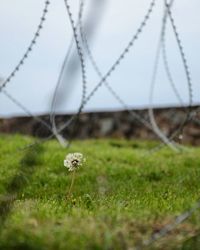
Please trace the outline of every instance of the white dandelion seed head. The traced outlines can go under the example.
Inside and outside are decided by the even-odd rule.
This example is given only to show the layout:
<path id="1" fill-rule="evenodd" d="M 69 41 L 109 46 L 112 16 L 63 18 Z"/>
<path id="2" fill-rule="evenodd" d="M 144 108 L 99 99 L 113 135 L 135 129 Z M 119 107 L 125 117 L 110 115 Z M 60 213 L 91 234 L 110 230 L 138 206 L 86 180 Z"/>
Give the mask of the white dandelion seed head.
<path id="1" fill-rule="evenodd" d="M 77 169 L 81 166 L 82 166 L 83 162 L 85 162 L 85 158 L 84 158 L 82 153 L 81 153 L 75 152 L 77 153 L 71 153 L 67 154 L 65 159 L 64 162 L 64 166 L 68 168 L 69 171 L 73 171 Z"/>

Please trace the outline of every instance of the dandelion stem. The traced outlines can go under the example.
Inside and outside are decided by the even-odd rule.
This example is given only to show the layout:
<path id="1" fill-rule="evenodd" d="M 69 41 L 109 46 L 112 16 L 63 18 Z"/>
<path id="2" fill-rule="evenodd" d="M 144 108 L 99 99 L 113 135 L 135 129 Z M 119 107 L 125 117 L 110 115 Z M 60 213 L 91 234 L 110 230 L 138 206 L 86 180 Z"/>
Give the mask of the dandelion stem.
<path id="1" fill-rule="evenodd" d="M 71 183 L 67 196 L 68 199 L 71 195 L 72 190 L 75 178 L 75 171 L 73 171 L 71 182 Z"/>

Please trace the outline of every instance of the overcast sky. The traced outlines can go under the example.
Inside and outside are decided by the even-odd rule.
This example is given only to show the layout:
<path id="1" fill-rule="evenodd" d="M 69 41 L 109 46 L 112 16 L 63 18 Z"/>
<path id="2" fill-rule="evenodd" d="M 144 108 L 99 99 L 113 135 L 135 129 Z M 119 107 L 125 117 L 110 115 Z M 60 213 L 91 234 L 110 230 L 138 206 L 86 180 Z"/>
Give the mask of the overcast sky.
<path id="1" fill-rule="evenodd" d="M 5 90 L 13 96 L 34 113 L 44 113 L 49 111 L 52 96 L 66 52 L 71 40 L 72 32 L 63 0 L 52 0 L 45 24 L 34 50 L 14 79 L 6 85 Z M 163 0 L 157 0 L 154 11 L 143 32 L 127 56 L 108 80 L 111 86 L 130 107 L 135 108 L 149 106 L 149 93 L 154 60 L 160 31 L 163 12 Z M 93 54 L 100 69 L 104 75 L 126 46 L 141 22 L 150 4 L 150 0 L 106 0 L 102 10 L 102 14 L 90 44 Z M 0 0 L 0 32 L 1 36 L 0 43 L 0 76 L 6 78 L 13 70 L 28 46 L 38 25 L 44 4 L 43 0 Z M 199 86 L 200 72 L 199 68 L 200 48 L 199 16 L 200 0 L 175 0 L 172 12 L 179 32 L 191 72 L 193 87 L 193 102 L 200 104 L 200 90 Z M 177 45 L 171 27 L 168 22 L 166 46 L 172 74 L 179 92 L 184 102 L 188 104 L 188 92 L 187 83 Z M 154 99 L 154 104 L 159 106 L 180 105 L 168 81 L 161 61 L 155 88 Z M 86 111 L 120 109 L 124 109 L 103 85 L 88 103 L 85 108 Z M 71 78 L 65 77 L 66 84 L 74 86 L 70 90 L 70 96 L 66 94 L 66 99 L 57 109 L 58 113 L 76 112 L 80 104 L 82 86 L 80 72 L 73 82 L 66 81 Z M 0 116 L 25 115 L 23 111 L 9 100 L 4 94 L 0 92 Z M 98 83 L 99 79 L 92 68 L 91 64 L 87 61 L 87 78 L 88 82 L 87 93 Z M 70 0 L 74 17 L 75 19 L 77 15 L 78 1 Z M 90 8 L 91 0 L 86 0 L 86 15 Z"/>

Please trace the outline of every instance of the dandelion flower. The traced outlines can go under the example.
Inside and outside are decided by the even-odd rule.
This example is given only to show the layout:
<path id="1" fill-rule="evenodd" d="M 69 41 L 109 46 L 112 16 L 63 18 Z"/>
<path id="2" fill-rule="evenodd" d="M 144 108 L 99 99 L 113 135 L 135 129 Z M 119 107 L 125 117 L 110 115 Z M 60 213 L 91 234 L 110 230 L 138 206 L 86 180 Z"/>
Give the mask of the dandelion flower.
<path id="1" fill-rule="evenodd" d="M 75 152 L 77 153 L 70 153 L 67 155 L 66 156 L 66 157 L 64 161 L 64 166 L 67 167 L 69 171 L 73 171 L 77 169 L 81 166 L 82 166 L 82 165 L 85 160 L 85 158 L 84 158 L 82 153 Z"/>

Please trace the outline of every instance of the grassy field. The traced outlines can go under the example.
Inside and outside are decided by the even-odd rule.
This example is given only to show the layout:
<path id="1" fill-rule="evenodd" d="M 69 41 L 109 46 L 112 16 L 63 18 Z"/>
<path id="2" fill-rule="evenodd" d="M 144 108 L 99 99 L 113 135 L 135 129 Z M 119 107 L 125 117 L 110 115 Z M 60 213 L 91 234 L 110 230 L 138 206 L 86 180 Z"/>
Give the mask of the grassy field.
<path id="1" fill-rule="evenodd" d="M 189 148 L 187 152 L 177 154 L 166 148 L 149 155 L 147 151 L 155 146 L 156 142 L 145 142 L 118 140 L 90 140 L 73 142 L 72 146 L 68 149 L 62 149 L 55 140 L 50 141 L 26 150 L 18 150 L 27 144 L 33 142 L 33 138 L 22 136 L 10 136 L 0 135 L 0 249 L 30 250 L 37 249 L 70 249 L 134 249 L 135 246 L 139 245 L 153 233 L 158 231 L 165 225 L 173 221 L 175 217 L 193 205 L 200 197 L 200 148 Z M 189 219 L 179 226 L 168 235 L 151 245 L 146 249 L 200 249 L 200 211 L 196 211 Z M 76 172 L 76 177 L 71 197 L 65 198 L 71 182 L 72 175 L 63 165 L 64 156 L 70 152 L 82 152 L 87 159 L 85 165 Z"/>

